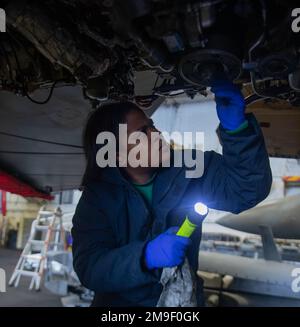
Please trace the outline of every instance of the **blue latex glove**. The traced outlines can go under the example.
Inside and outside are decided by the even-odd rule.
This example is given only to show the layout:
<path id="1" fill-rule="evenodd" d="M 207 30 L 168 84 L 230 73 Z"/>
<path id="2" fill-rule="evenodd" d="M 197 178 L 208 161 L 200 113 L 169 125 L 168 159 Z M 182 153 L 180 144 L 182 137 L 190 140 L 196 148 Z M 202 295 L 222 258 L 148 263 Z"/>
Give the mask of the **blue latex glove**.
<path id="1" fill-rule="evenodd" d="M 241 126 L 246 122 L 245 115 L 245 103 L 244 98 L 241 92 L 237 86 L 228 81 L 222 81 L 215 84 L 210 90 L 215 94 L 216 108 L 218 117 L 223 128 L 228 131 L 232 131 L 237 129 Z"/>
<path id="2" fill-rule="evenodd" d="M 171 227 L 165 232 L 161 234 L 154 239 L 148 243 L 145 249 L 145 263 L 147 268 L 150 269 L 168 267 L 172 267 L 180 265 L 184 260 L 187 247 L 191 244 L 191 240 L 189 238 L 176 235 L 177 230 L 178 231 L 179 227 Z"/>

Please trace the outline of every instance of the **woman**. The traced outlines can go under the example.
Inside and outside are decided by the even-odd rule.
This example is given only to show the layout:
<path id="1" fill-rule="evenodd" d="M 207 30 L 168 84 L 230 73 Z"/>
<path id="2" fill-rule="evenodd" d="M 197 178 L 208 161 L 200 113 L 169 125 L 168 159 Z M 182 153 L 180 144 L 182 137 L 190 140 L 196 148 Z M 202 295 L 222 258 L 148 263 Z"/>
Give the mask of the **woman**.
<path id="1" fill-rule="evenodd" d="M 159 149 L 159 167 L 152 167 L 150 159 L 145 167 L 133 165 L 126 157 L 126 153 L 120 151 L 120 146 L 126 142 L 123 137 L 119 140 L 116 157 L 117 167 L 100 168 L 96 158 L 100 146 L 96 144 L 97 135 L 102 132 L 110 132 L 118 139 L 119 124 L 127 124 L 127 135 L 137 132 L 145 134 L 148 145 L 148 151 L 152 144 L 151 134 L 157 131 L 152 122 L 134 103 L 109 104 L 94 112 L 89 119 L 85 129 L 84 146 L 87 159 L 87 165 L 83 181 L 84 190 L 74 215 L 72 232 L 73 242 L 74 268 L 84 286 L 95 291 L 93 306 L 155 306 L 162 291 L 162 286 L 159 281 L 163 267 L 179 266 L 186 256 L 192 269 L 197 271 L 198 251 L 201 235 L 201 227 L 192 235 L 190 239 L 176 235 L 176 231 L 184 218 L 182 208 L 189 208 L 196 202 L 201 201 L 211 208 L 237 213 L 252 207 L 264 199 L 269 193 L 272 177 L 262 134 L 254 116 L 250 114 L 245 115 L 245 107 L 244 100 L 239 90 L 233 85 L 226 84 L 212 88 L 216 98 L 217 113 L 220 120 L 219 133 L 223 148 L 223 155 L 210 151 L 204 152 L 204 172 L 200 178 L 185 178 L 186 167 L 162 167 L 163 161 L 174 158 L 174 150 L 169 159 L 165 142 Z M 203 305 L 202 282 L 197 278 L 197 305 Z M 128 144 L 127 154 L 136 146 L 132 144 Z"/>

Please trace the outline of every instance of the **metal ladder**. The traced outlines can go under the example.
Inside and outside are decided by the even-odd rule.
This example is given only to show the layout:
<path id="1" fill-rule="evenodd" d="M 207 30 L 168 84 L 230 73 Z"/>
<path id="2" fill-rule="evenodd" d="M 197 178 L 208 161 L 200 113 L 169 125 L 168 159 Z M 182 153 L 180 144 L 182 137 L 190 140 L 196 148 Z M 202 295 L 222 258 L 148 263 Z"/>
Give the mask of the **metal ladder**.
<path id="1" fill-rule="evenodd" d="M 44 205 L 39 211 L 36 219 L 32 223 L 30 234 L 29 238 L 22 252 L 12 275 L 9 281 L 9 286 L 13 286 L 18 287 L 21 276 L 31 277 L 29 289 L 32 290 L 34 286 L 36 291 L 40 290 L 40 285 L 46 263 L 46 255 L 49 250 L 57 251 L 65 249 L 65 238 L 62 220 L 62 210 L 58 207 L 53 210 L 46 210 Z"/>

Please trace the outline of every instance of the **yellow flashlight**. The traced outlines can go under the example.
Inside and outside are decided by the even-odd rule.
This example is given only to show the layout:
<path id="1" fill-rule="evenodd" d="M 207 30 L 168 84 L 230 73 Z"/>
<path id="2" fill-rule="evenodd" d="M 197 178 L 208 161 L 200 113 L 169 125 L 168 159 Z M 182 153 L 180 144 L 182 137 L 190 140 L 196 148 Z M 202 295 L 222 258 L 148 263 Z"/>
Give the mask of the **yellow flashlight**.
<path id="1" fill-rule="evenodd" d="M 207 206 L 201 202 L 197 202 L 194 206 L 194 212 L 198 214 L 196 215 L 188 215 L 186 216 L 184 221 L 176 234 L 176 235 L 186 237 L 190 237 L 199 224 L 202 222 L 207 215 L 209 211 Z"/>

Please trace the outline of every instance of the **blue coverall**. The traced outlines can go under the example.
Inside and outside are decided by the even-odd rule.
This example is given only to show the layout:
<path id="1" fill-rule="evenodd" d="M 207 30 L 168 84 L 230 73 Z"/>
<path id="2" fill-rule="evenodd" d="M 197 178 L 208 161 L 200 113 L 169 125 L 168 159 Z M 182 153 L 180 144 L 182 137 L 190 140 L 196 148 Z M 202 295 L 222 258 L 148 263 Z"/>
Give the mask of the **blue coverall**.
<path id="1" fill-rule="evenodd" d="M 185 168 L 173 167 L 160 169 L 154 181 L 153 189 L 152 210 L 148 210 L 141 195 L 128 180 L 123 177 L 118 168 L 104 168 L 90 180 L 84 190 L 74 215 L 72 232 L 73 244 L 74 268 L 84 286 L 95 291 L 94 306 L 155 306 L 162 290 L 159 280 L 162 269 L 146 270 L 142 263 L 146 243 L 171 226 L 179 226 L 185 217 L 180 212 L 180 208 L 192 205 L 200 200 L 210 208 L 236 213 L 251 208 L 267 197 L 270 190 L 272 179 L 268 156 L 260 128 L 253 114 L 247 114 L 248 127 L 234 135 L 227 134 L 220 124 L 219 133 L 223 148 L 223 156 L 211 150 L 204 153 L 204 175 L 199 178 L 185 178 Z M 187 256 L 192 267 L 196 272 L 198 263 L 198 250 L 201 237 L 201 227 L 192 236 L 192 245 L 188 250 Z M 199 306 L 203 304 L 202 280 L 197 278 L 197 298 Z"/>

